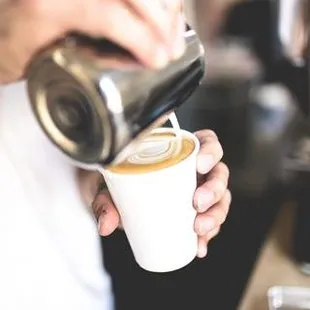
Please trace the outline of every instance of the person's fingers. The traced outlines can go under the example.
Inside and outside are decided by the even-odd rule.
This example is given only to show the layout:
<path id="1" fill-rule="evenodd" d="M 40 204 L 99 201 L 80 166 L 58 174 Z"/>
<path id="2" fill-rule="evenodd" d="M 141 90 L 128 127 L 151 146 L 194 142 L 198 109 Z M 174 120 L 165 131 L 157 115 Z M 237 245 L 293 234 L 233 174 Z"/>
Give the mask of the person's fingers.
<path id="1" fill-rule="evenodd" d="M 157 32 L 159 36 L 169 44 L 171 40 L 171 35 L 168 30 L 171 28 L 173 21 L 174 16 L 170 9 L 166 6 L 162 4 L 162 1 L 156 0 L 125 0 L 141 17 L 143 19 L 153 28 L 155 32 Z"/>
<path id="2" fill-rule="evenodd" d="M 171 36 L 172 38 L 171 55 L 173 58 L 175 60 L 179 58 L 184 54 L 185 50 L 185 41 L 184 36 L 186 28 L 184 18 L 180 12 L 177 12 L 174 17 L 173 20 L 172 28 L 172 32 Z"/>
<path id="3" fill-rule="evenodd" d="M 222 199 L 208 210 L 206 212 L 198 214 L 196 217 L 194 227 L 196 232 L 199 236 L 203 236 L 207 234 L 214 229 L 224 223 L 228 214 L 229 209 L 231 201 L 231 195 L 229 190 L 226 190 L 226 192 Z"/>
<path id="4" fill-rule="evenodd" d="M 216 135 L 213 131 L 209 130 L 202 130 L 195 133 L 195 134 L 199 140 L 200 144 L 200 148 L 199 152 L 197 156 L 197 171 L 201 174 L 205 174 L 209 172 L 214 166 L 216 164 L 220 161 L 223 156 L 223 150 L 221 145 Z"/>
<path id="5" fill-rule="evenodd" d="M 211 240 L 219 234 L 220 230 L 220 226 L 210 231 L 210 232 L 203 236 L 200 236 L 198 240 L 198 246 L 197 257 L 202 258 L 206 256 L 207 254 L 207 247 L 210 240 Z"/>
<path id="6" fill-rule="evenodd" d="M 201 238 L 207 245 L 209 241 L 210 241 L 220 233 L 221 226 L 219 226 L 215 228 L 206 234 L 206 235 L 199 237 L 200 238 Z"/>
<path id="7" fill-rule="evenodd" d="M 101 1 L 96 1 L 96 5 L 89 5 L 84 19 L 76 26 L 81 31 L 96 37 L 103 37 L 121 46 L 133 54 L 143 64 L 155 68 L 162 68 L 170 61 L 169 48 L 164 41 L 159 39 L 152 29 L 145 21 L 138 16 L 130 6 L 124 4 L 124 2 L 119 0 L 103 0 Z"/>
<path id="8" fill-rule="evenodd" d="M 220 233 L 221 226 L 220 226 L 216 228 L 211 231 L 205 236 L 204 237 L 205 242 L 207 243 L 214 238 Z"/>
<path id="9" fill-rule="evenodd" d="M 207 177 L 205 182 L 200 186 L 196 190 L 194 197 L 194 205 L 198 212 L 204 212 L 217 202 L 223 197 L 226 192 L 228 184 L 229 176 L 229 170 L 227 166 L 222 161 L 213 168 Z"/>
<path id="10" fill-rule="evenodd" d="M 186 45 L 185 47 L 185 42 L 184 35 L 186 30 L 186 26 L 185 21 L 183 9 L 183 0 L 160 0 L 163 6 L 165 6 L 170 13 L 172 17 L 172 22 L 170 35 L 172 40 L 171 53 L 173 59 L 175 60 L 181 57 L 185 51 Z"/>
<path id="11" fill-rule="evenodd" d="M 92 205 L 94 214 L 98 222 L 98 230 L 100 235 L 105 236 L 109 235 L 119 226 L 120 220 L 119 214 L 114 205 L 108 191 L 103 191 L 98 194 L 95 199 Z"/>
<path id="12" fill-rule="evenodd" d="M 204 258 L 207 254 L 207 245 L 205 241 L 201 238 L 198 239 L 198 244 L 197 257 L 202 258 Z"/>

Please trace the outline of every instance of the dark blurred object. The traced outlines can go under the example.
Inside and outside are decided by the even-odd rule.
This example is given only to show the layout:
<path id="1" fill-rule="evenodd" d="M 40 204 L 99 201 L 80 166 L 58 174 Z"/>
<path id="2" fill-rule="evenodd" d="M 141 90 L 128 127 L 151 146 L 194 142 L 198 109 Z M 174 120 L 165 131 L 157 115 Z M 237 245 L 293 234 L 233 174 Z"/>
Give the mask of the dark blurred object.
<path id="1" fill-rule="evenodd" d="M 300 108 L 309 121 L 310 108 L 309 91 L 309 57 L 309 10 L 310 0 L 293 0 L 287 1 L 279 0 L 274 3 L 274 8 L 278 17 L 277 23 L 278 27 L 277 31 L 277 35 L 279 39 L 279 63 L 276 65 L 282 64 L 282 70 L 279 70 L 278 75 L 273 75 L 280 80 L 283 79 L 283 83 L 290 87 L 298 100 Z M 293 254 L 295 259 L 300 266 L 300 270 L 304 273 L 310 275 L 310 169 L 310 123 L 303 125 L 305 130 L 294 140 L 293 148 L 287 159 L 287 163 L 292 165 L 287 165 L 287 169 L 296 173 L 295 178 L 292 183 L 295 190 L 293 199 L 296 200 L 297 204 L 294 226 L 293 245 Z"/>
<path id="2" fill-rule="evenodd" d="M 303 132 L 303 117 L 300 113 L 289 90 L 281 84 L 257 84 L 255 80 L 246 80 L 224 85 L 206 85 L 198 90 L 192 97 L 190 101 L 177 111 L 178 116 L 182 126 L 187 129 L 193 131 L 204 128 L 210 128 L 216 131 L 224 148 L 224 160 L 229 166 L 231 171 L 230 188 L 234 191 L 249 195 L 259 195 L 276 182 L 287 182 L 290 178 L 290 174 L 284 167 L 285 158 L 292 144 L 291 140 Z"/>
<path id="3" fill-rule="evenodd" d="M 287 182 L 292 189 L 293 197 L 298 202 L 295 226 L 294 243 L 294 256 L 302 265 L 304 269 L 310 267 L 310 197 L 307 193 L 307 187 L 310 191 L 310 152 L 304 151 L 309 149 L 310 132 L 309 69 L 309 12 L 310 0 L 234 0 L 220 1 L 216 0 L 202 1 L 196 0 L 193 6 L 196 10 L 195 26 L 208 50 L 211 66 L 205 79 L 205 87 L 225 91 L 230 85 L 233 89 L 225 99 L 227 117 L 222 125 L 226 130 L 219 130 L 225 153 L 225 158 L 231 170 L 231 185 L 233 189 L 249 194 L 262 192 L 272 184 L 278 182 L 282 183 Z M 234 61 L 228 61 L 232 45 L 243 51 L 238 53 L 251 57 L 234 57 Z M 243 75 L 245 67 L 252 68 Z M 237 149 L 237 144 L 242 147 Z"/>
<path id="4" fill-rule="evenodd" d="M 310 276 L 310 215 L 310 191 L 309 187 L 310 181 L 310 175 L 309 171 L 305 172 L 301 172 L 297 181 L 296 179 L 296 196 L 297 206 L 294 225 L 294 233 L 293 254 L 296 261 L 300 267 L 300 271 Z M 310 140 L 307 141 L 308 147 L 308 157 L 309 153 Z"/>
<path id="5" fill-rule="evenodd" d="M 277 0 L 272 2 L 271 10 L 274 17 L 273 44 L 272 48 L 273 52 L 273 56 L 269 71 L 269 79 L 274 80 L 279 80 L 290 89 L 298 101 L 299 106 L 304 114 L 309 116 L 309 108 L 310 104 L 309 99 L 309 21 L 310 0 Z"/>
<path id="6" fill-rule="evenodd" d="M 207 49 L 207 65 L 203 88 L 208 92 L 216 90 L 222 98 L 209 107 L 209 100 L 200 98 L 200 101 L 205 100 L 204 116 L 211 120 L 214 111 L 222 110 L 222 123 L 214 128 L 219 134 L 225 149 L 225 159 L 232 170 L 231 185 L 233 189 L 251 193 L 263 191 L 275 181 L 286 181 L 289 173 L 283 165 L 284 159 L 292 143 L 291 139 L 299 138 L 309 133 L 301 133 L 300 126 L 309 108 L 309 97 L 308 88 L 309 80 L 307 67 L 308 31 L 307 5 L 310 1 L 298 0 L 247 0 L 232 0 L 220 1 L 216 0 L 196 1 L 191 4 L 194 10 L 192 14 L 193 24 Z M 300 137 L 296 137 L 296 132 L 300 133 Z M 211 116 L 206 116 L 208 111 Z M 216 103 L 220 106 L 215 108 Z"/>
<path id="7" fill-rule="evenodd" d="M 237 169 L 233 177 L 234 180 L 232 185 L 237 187 L 238 190 L 257 191 L 262 192 L 277 182 L 286 182 L 290 176 L 283 168 L 287 151 L 291 144 L 290 139 L 299 127 L 302 118 L 294 104 L 294 99 L 288 89 L 279 84 L 267 84 L 255 86 L 251 89 L 248 100 L 245 127 L 244 131 L 246 134 L 245 140 L 247 147 L 244 155 L 243 164 L 239 161 L 239 166 L 243 169 Z"/>
<path id="8" fill-rule="evenodd" d="M 260 73 L 262 80 L 271 82 L 279 81 L 288 87 L 293 94 L 298 99 L 299 105 L 304 111 L 308 111 L 309 101 L 309 73 L 308 69 L 309 59 L 309 0 L 226 0 L 222 1 L 214 0 L 203 1 L 192 0 L 192 8 L 196 11 L 192 14 L 193 24 L 207 48 L 207 69 L 206 82 L 212 83 L 215 76 L 230 76 L 229 82 L 239 79 L 240 72 L 244 72 L 244 68 L 252 68 L 252 75 Z M 240 57 L 231 57 L 231 46 L 239 50 Z M 257 70 L 258 65 L 262 66 Z M 233 62 L 233 66 L 228 65 Z"/>
<path id="9" fill-rule="evenodd" d="M 276 33 L 274 34 L 276 38 L 275 43 L 275 47 L 280 56 L 288 59 L 294 66 L 299 67 L 304 66 L 307 60 L 309 49 L 309 0 L 277 0 L 273 2 L 273 9 L 276 16 L 275 21 L 275 27 Z"/>

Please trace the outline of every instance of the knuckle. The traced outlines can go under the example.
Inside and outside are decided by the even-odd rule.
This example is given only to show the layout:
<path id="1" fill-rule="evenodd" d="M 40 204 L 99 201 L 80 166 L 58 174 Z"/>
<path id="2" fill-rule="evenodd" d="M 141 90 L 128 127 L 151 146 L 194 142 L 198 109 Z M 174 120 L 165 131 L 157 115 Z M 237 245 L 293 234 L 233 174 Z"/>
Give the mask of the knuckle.
<path id="1" fill-rule="evenodd" d="M 204 137 L 211 139 L 214 141 L 215 139 L 217 142 L 218 138 L 216 134 L 213 130 L 205 129 L 207 130 L 203 130 L 202 133 Z"/>
<path id="2" fill-rule="evenodd" d="M 217 162 L 220 161 L 221 157 L 221 146 L 216 138 L 208 136 L 200 136 L 202 137 L 198 137 L 201 145 L 201 151 L 204 151 L 202 152 L 207 153 L 214 156 L 214 160 Z"/>
<path id="3" fill-rule="evenodd" d="M 213 184 L 212 188 L 215 199 L 215 201 L 218 201 L 222 199 L 225 193 L 227 186 L 226 182 L 221 179 L 223 178 L 215 177 L 214 177 L 212 182 Z"/>
<path id="4" fill-rule="evenodd" d="M 220 191 L 223 196 L 224 194 L 224 193 L 227 188 L 228 183 L 228 179 L 229 171 L 225 164 L 224 163 L 222 167 L 222 163 L 219 163 L 215 170 L 210 174 L 208 180 L 212 183 L 212 187 L 218 191 Z"/>
<path id="5" fill-rule="evenodd" d="M 228 208 L 231 203 L 232 199 L 232 195 L 230 190 L 228 189 L 227 188 L 224 196 L 226 202 L 228 206 Z"/>
<path id="6" fill-rule="evenodd" d="M 225 222 L 227 215 L 227 214 L 223 208 L 218 205 L 217 205 L 214 210 L 213 215 L 215 222 L 215 226 L 219 226 L 223 224 Z"/>
<path id="7" fill-rule="evenodd" d="M 227 184 L 224 180 L 220 179 L 218 179 L 217 182 L 217 187 L 220 197 L 224 196 L 227 186 Z"/>
<path id="8" fill-rule="evenodd" d="M 214 140 L 218 140 L 218 138 L 216 134 L 213 130 L 205 129 L 201 130 L 200 130 L 196 132 L 195 131 L 195 135 L 202 140 L 204 140 L 208 138 L 212 138 L 212 142 Z"/>
<path id="9" fill-rule="evenodd" d="M 219 160 L 222 159 L 223 155 L 224 155 L 224 151 L 222 146 L 218 140 L 217 141 L 218 154 Z"/>
<path id="10" fill-rule="evenodd" d="M 217 137 L 215 136 L 201 135 L 203 136 L 197 136 L 201 144 L 201 148 L 204 152 L 212 154 L 214 157 L 215 162 L 219 162 L 222 158 L 224 154 L 223 148 Z"/>
<path id="11" fill-rule="evenodd" d="M 225 221 L 228 215 L 229 210 L 230 202 L 228 194 L 225 194 L 224 198 L 221 200 L 219 208 L 219 225 L 222 225 Z"/>
<path id="12" fill-rule="evenodd" d="M 220 215 L 218 224 L 221 225 L 224 223 L 227 217 L 228 213 L 225 207 L 225 209 L 223 208 L 221 208 L 221 215 Z"/>
<path id="13" fill-rule="evenodd" d="M 219 227 L 215 228 L 213 232 L 211 232 L 211 234 L 210 238 L 214 238 L 215 237 L 220 233 L 221 227 L 222 226 L 217 226 Z"/>
<path id="14" fill-rule="evenodd" d="M 217 139 L 217 135 L 216 134 L 213 130 L 207 129 L 206 129 L 202 131 L 204 135 L 211 137 L 213 137 Z"/>
<path id="15" fill-rule="evenodd" d="M 218 165 L 218 168 L 225 179 L 228 179 L 230 174 L 229 168 L 228 167 L 224 162 L 220 162 Z"/>
<path id="16" fill-rule="evenodd" d="M 230 191 L 226 190 L 226 192 L 224 196 L 220 201 L 215 207 L 213 210 L 213 215 L 215 219 L 215 221 L 218 226 L 222 225 L 225 221 L 228 215 L 230 203 Z"/>

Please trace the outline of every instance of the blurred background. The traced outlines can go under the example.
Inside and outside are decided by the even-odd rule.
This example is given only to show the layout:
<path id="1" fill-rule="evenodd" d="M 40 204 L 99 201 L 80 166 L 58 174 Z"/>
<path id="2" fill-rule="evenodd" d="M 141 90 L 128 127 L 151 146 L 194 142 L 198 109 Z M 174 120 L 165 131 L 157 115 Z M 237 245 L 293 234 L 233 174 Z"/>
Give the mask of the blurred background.
<path id="1" fill-rule="evenodd" d="M 200 87 L 177 112 L 182 128 L 192 131 L 205 128 L 213 129 L 218 135 L 224 149 L 224 160 L 231 169 L 230 187 L 232 191 L 233 199 L 230 213 L 220 235 L 210 243 L 208 256 L 204 259 L 195 261 L 184 269 L 169 274 L 151 274 L 139 268 L 135 263 L 124 233 L 120 232 L 102 240 L 105 256 L 105 264 L 112 276 L 116 300 L 117 310 L 186 309 L 239 310 L 268 310 L 267 291 L 274 286 L 297 286 L 310 287 L 310 154 L 309 48 L 309 0 L 185 0 L 185 10 L 188 21 L 198 32 L 206 48 L 206 76 Z"/>

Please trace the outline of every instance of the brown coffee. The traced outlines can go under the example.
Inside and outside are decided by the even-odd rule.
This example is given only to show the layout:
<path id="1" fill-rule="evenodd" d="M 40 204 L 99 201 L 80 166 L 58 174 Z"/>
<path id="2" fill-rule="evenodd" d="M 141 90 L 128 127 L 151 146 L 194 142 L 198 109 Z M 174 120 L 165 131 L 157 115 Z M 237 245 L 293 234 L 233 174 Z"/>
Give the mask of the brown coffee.
<path id="1" fill-rule="evenodd" d="M 174 133 L 167 132 L 169 133 L 154 133 L 140 144 L 136 153 L 132 155 L 123 162 L 107 169 L 112 172 L 122 174 L 138 174 L 156 171 L 172 166 L 180 162 L 189 156 L 194 151 L 195 145 L 194 141 L 188 137 L 184 136 L 177 137 Z"/>

